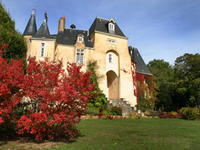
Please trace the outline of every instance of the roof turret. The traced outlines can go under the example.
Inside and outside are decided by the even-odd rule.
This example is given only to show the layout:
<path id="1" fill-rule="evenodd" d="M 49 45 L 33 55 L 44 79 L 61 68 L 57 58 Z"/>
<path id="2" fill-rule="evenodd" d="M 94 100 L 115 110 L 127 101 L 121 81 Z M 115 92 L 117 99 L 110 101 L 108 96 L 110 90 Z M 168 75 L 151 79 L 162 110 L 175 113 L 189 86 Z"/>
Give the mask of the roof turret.
<path id="1" fill-rule="evenodd" d="M 23 35 L 32 35 L 32 36 L 37 32 L 37 28 L 35 16 L 35 11 L 33 8 L 32 13 L 32 14 L 29 20 L 24 32 Z"/>
<path id="2" fill-rule="evenodd" d="M 47 23 L 48 19 L 46 11 L 45 13 L 45 18 L 42 24 L 37 32 L 34 37 L 46 37 L 46 38 L 50 37 L 50 34 Z"/>

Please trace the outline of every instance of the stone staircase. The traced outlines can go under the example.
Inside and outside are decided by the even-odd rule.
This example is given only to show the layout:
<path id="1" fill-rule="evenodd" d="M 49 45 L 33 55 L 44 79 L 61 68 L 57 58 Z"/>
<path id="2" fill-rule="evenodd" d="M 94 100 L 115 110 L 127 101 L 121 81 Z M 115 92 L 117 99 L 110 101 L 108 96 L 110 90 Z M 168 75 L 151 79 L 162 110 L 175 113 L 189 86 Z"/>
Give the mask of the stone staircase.
<path id="1" fill-rule="evenodd" d="M 125 99 L 121 98 L 119 99 L 108 99 L 108 107 L 116 107 L 114 106 L 119 107 L 123 108 L 122 109 L 122 116 L 125 117 L 129 117 L 131 113 L 136 112 L 137 112 L 142 115 L 142 114 L 140 110 L 137 110 L 137 108 L 133 106 L 130 105 Z"/>

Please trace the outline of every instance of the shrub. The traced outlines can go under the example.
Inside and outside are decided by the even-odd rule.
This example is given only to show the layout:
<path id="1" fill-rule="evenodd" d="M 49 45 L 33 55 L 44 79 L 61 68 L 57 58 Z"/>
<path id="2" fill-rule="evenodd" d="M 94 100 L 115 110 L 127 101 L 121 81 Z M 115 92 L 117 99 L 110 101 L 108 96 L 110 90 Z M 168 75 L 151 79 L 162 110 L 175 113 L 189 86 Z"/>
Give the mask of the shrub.
<path id="1" fill-rule="evenodd" d="M 181 114 L 176 112 L 160 112 L 158 116 L 160 118 L 181 118 Z"/>
<path id="2" fill-rule="evenodd" d="M 4 43 L 0 49 L 0 125 L 4 124 L 4 126 L 11 127 L 12 121 L 17 116 L 13 115 L 13 112 L 14 110 L 20 102 L 23 96 L 23 92 L 20 90 L 19 90 L 23 85 L 23 81 L 24 75 L 22 59 L 18 60 L 15 60 L 11 59 L 9 64 L 6 62 L 8 61 L 2 58 L 3 53 L 7 47 L 9 45 L 5 44 Z"/>
<path id="3" fill-rule="evenodd" d="M 81 115 L 85 112 L 88 99 L 94 96 L 90 93 L 95 89 L 95 85 L 90 83 L 90 72 L 85 73 L 81 72 L 81 66 L 77 66 L 73 64 L 68 63 L 67 68 L 67 74 L 62 67 L 62 63 L 51 62 L 46 59 L 45 61 L 36 62 L 35 58 L 30 58 L 26 70 L 26 74 L 24 75 L 22 60 L 10 60 L 8 65 L 6 60 L 2 56 L 3 51 L 7 48 L 7 44 L 3 44 L 2 48 L 0 48 L 0 119 L 0 127 L 13 127 L 13 124 L 17 123 L 17 133 L 23 135 L 30 135 L 35 138 L 36 141 L 41 141 L 45 139 L 55 140 L 56 139 L 63 138 L 70 140 L 74 138 L 77 135 L 78 131 L 75 126 L 80 120 Z"/>
<path id="4" fill-rule="evenodd" d="M 27 114 L 22 116 L 18 122 L 18 134 L 30 134 L 34 136 L 36 141 L 40 141 L 44 139 L 50 139 L 54 140 L 63 137 L 68 138 L 69 140 L 73 139 L 78 132 L 75 128 L 75 124 L 79 122 L 81 115 L 85 112 L 88 99 L 91 97 L 90 92 L 94 90 L 95 87 L 96 86 L 90 83 L 90 72 L 84 73 L 80 71 L 81 67 L 74 64 L 68 64 L 67 69 L 67 75 L 62 68 L 62 63 L 55 64 L 54 62 L 49 62 L 48 60 L 39 62 L 40 63 L 36 62 L 35 58 L 31 58 L 29 61 L 24 79 L 24 85 L 23 89 L 25 97 L 28 97 L 27 102 L 29 105 Z"/>
<path id="5" fill-rule="evenodd" d="M 183 118 L 188 120 L 192 120 L 199 119 L 200 117 L 200 109 L 196 107 L 193 108 L 189 107 L 184 107 L 180 109 L 180 113 L 181 113 Z"/>
<path id="6" fill-rule="evenodd" d="M 116 115 L 120 115 L 121 117 L 122 113 L 122 108 L 121 107 L 117 107 L 115 106 L 110 109 L 111 114 Z"/>
<path id="7" fill-rule="evenodd" d="M 106 119 L 109 120 L 113 120 L 113 116 L 108 114 L 107 116 L 106 114 Z"/>
<path id="8" fill-rule="evenodd" d="M 141 117 L 141 115 L 140 114 L 136 112 L 132 112 L 131 114 L 130 112 L 129 118 L 134 119 L 140 119 Z"/>

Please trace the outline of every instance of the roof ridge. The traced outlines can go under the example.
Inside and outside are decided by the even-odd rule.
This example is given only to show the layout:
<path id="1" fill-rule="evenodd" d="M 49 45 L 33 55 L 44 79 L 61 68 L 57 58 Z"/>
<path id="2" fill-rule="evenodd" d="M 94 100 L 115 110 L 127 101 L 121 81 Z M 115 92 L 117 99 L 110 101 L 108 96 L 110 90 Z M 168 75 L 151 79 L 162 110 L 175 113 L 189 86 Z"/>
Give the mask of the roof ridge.
<path id="1" fill-rule="evenodd" d="M 85 31 L 89 31 L 89 30 L 77 29 L 66 28 L 64 29 L 74 30 Z"/>
<path id="2" fill-rule="evenodd" d="M 98 17 L 98 16 L 95 18 L 102 19 L 108 21 L 110 20 L 102 17 Z"/>

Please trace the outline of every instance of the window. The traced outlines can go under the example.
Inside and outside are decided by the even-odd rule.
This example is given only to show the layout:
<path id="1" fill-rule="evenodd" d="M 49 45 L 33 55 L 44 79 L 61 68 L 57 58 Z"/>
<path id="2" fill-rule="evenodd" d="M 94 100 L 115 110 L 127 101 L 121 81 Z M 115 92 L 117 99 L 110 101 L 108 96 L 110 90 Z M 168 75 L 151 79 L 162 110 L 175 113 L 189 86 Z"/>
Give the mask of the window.
<path id="1" fill-rule="evenodd" d="M 113 23 L 109 23 L 108 26 L 109 31 L 115 31 L 115 27 Z"/>
<path id="2" fill-rule="evenodd" d="M 109 54 L 109 63 L 112 63 L 112 54 Z"/>
<path id="3" fill-rule="evenodd" d="M 41 46 L 40 57 L 44 57 L 45 49 L 45 43 L 41 43 Z"/>
<path id="4" fill-rule="evenodd" d="M 78 42 L 83 42 L 83 37 L 78 37 Z"/>
<path id="5" fill-rule="evenodd" d="M 82 49 L 77 49 L 76 52 L 76 64 L 82 64 L 83 66 L 84 62 L 84 50 Z"/>

